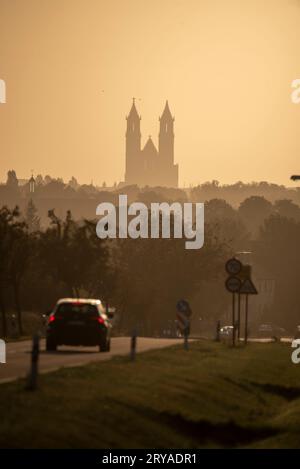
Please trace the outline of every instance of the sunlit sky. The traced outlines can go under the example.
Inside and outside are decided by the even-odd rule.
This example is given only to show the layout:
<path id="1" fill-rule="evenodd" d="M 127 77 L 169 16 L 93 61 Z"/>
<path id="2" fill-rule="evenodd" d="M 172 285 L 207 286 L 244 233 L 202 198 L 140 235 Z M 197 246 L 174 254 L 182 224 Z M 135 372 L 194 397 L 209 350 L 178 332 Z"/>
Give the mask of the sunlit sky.
<path id="1" fill-rule="evenodd" d="M 7 103 L 0 106 L 0 180 L 5 181 L 8 169 L 15 169 L 19 178 L 29 177 L 32 171 L 69 180 L 73 175 L 82 183 L 111 184 L 124 179 L 125 155 L 125 119 L 134 96 L 142 119 L 142 143 L 151 135 L 156 144 L 158 133 L 158 119 L 167 98 L 175 118 L 175 162 L 179 163 L 180 186 L 216 179 L 223 183 L 266 180 L 289 185 L 290 174 L 300 173 L 300 106 L 291 102 L 291 82 L 300 76 L 300 3 L 296 0 L 11 0 L 0 0 L 0 78 L 5 80 L 7 88 Z"/>

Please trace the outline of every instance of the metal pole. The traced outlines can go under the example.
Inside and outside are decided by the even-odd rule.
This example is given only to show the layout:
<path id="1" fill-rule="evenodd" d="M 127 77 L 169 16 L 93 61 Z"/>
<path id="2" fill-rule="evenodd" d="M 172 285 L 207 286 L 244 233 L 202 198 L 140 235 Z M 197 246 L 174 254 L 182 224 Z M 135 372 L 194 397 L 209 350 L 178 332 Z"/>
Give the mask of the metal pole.
<path id="1" fill-rule="evenodd" d="M 248 336 L 248 294 L 246 294 L 245 305 L 245 345 L 247 344 Z"/>
<path id="2" fill-rule="evenodd" d="M 235 346 L 235 293 L 232 293 L 232 323 L 233 327 L 232 334 L 232 345 Z"/>
<path id="3" fill-rule="evenodd" d="M 189 327 L 188 323 L 186 323 L 184 330 L 184 349 L 187 350 L 188 350 L 189 346 L 188 343 Z"/>
<path id="4" fill-rule="evenodd" d="M 132 334 L 131 341 L 130 357 L 131 361 L 135 361 L 136 355 L 136 350 L 137 338 L 137 334 L 136 329 L 134 329 Z"/>
<path id="5" fill-rule="evenodd" d="M 40 351 L 39 346 L 39 342 L 40 338 L 38 334 L 35 334 L 33 337 L 32 347 L 31 358 L 31 368 L 28 379 L 28 384 L 27 389 L 31 390 L 35 390 L 37 387 L 38 367 L 39 353 Z"/>
<path id="6" fill-rule="evenodd" d="M 217 321 L 216 332 L 216 341 L 219 342 L 220 340 L 220 334 L 221 324 L 220 320 Z"/>
<path id="7" fill-rule="evenodd" d="M 241 301 L 241 296 L 239 292 L 238 295 L 238 342 L 240 339 L 240 323 L 241 317 L 240 313 Z"/>

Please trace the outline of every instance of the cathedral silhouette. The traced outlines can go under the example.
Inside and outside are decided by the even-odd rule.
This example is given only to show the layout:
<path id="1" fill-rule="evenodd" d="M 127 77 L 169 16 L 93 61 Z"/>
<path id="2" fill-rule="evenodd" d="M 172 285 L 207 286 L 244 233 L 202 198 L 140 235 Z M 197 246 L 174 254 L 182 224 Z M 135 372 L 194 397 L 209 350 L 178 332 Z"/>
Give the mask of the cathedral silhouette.
<path id="1" fill-rule="evenodd" d="M 178 187 L 178 165 L 174 163 L 174 118 L 171 114 L 167 100 L 162 116 L 159 119 L 160 127 L 159 136 L 158 151 L 156 148 L 150 136 L 142 150 L 141 147 L 141 137 L 140 124 L 141 118 L 138 113 L 135 104 L 134 98 L 133 103 L 129 114 L 126 118 L 127 122 L 126 141 L 126 160 L 125 185 L 137 184 L 139 187 L 146 186 L 155 186 Z"/>

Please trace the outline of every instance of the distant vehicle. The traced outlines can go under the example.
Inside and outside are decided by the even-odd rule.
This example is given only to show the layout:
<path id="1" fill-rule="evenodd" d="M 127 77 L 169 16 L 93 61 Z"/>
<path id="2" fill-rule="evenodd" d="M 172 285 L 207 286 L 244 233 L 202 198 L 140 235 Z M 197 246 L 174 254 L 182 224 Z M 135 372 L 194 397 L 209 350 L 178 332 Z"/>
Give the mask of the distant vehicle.
<path id="1" fill-rule="evenodd" d="M 295 336 L 294 334 L 294 339 L 299 339 L 300 337 L 300 325 L 297 325 L 296 327 Z"/>
<path id="2" fill-rule="evenodd" d="M 49 316 L 46 334 L 46 351 L 52 351 L 56 350 L 58 345 L 72 345 L 95 346 L 99 347 L 100 352 L 110 351 L 111 323 L 112 313 L 107 314 L 103 305 L 99 299 L 81 299 L 65 298 L 58 301 L 53 311 Z"/>
<path id="3" fill-rule="evenodd" d="M 265 323 L 267 324 L 262 324 L 258 327 L 258 331 L 259 337 L 263 337 L 261 338 L 268 337 L 283 337 L 286 332 L 285 329 L 269 323 Z"/>
<path id="4" fill-rule="evenodd" d="M 232 339 L 233 331 L 234 327 L 232 326 L 222 326 L 220 330 L 220 340 L 225 341 L 231 340 Z"/>
<path id="5" fill-rule="evenodd" d="M 161 328 L 159 334 L 160 337 L 178 338 L 182 337 L 182 334 L 179 328 L 178 321 L 176 320 L 167 320 L 167 321 Z"/>

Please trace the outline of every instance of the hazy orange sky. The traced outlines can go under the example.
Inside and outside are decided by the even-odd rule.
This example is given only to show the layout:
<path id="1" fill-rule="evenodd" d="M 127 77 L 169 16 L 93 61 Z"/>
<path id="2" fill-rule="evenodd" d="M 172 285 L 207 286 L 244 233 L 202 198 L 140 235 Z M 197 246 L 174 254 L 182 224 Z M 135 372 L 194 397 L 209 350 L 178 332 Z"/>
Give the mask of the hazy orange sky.
<path id="1" fill-rule="evenodd" d="M 0 0 L 0 78 L 7 82 L 7 103 L 0 106 L 0 180 L 5 181 L 8 169 L 15 169 L 19 177 L 29 177 L 31 168 L 37 174 L 60 176 L 67 180 L 74 175 L 80 182 L 101 184 L 105 180 L 108 184 L 124 179 L 125 116 L 129 112 L 133 95 L 142 118 L 142 143 L 151 134 L 156 144 L 158 131 L 158 119 L 167 98 L 175 118 L 175 160 L 179 165 L 180 186 L 216 179 L 226 184 L 236 181 L 266 180 L 289 185 L 289 175 L 300 172 L 300 106 L 291 103 L 291 81 L 300 77 L 300 2 L 296 0 L 6 0 Z"/>

